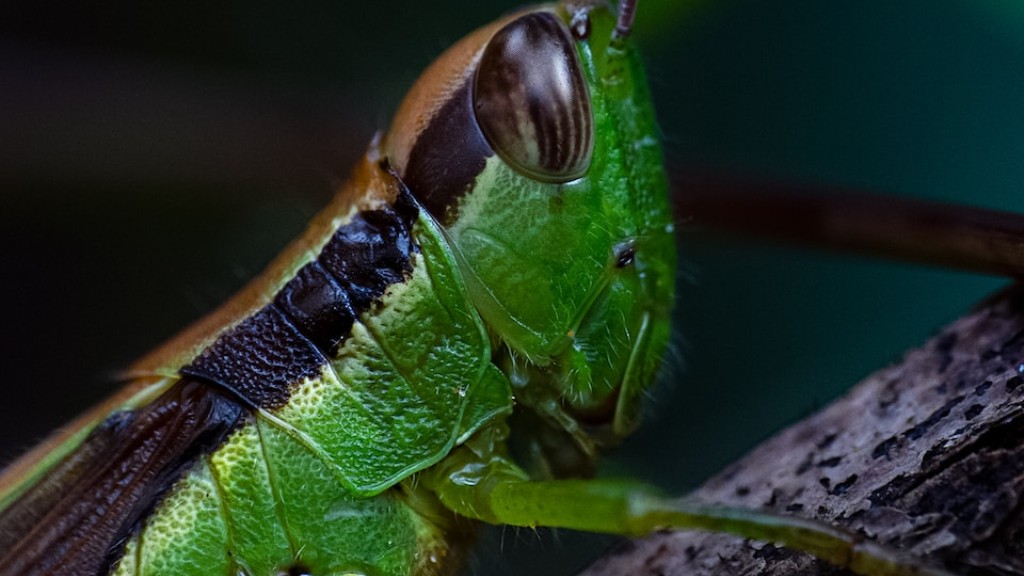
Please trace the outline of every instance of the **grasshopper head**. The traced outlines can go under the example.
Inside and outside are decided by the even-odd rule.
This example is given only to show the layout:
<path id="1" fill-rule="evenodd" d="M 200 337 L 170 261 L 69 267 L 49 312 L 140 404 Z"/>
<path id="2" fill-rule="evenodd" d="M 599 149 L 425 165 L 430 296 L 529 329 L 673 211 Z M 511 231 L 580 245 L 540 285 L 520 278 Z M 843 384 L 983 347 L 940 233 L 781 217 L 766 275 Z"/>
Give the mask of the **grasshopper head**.
<path id="1" fill-rule="evenodd" d="M 468 36 L 429 67 L 403 103 L 384 145 L 384 152 L 419 201 L 441 225 L 463 273 L 469 295 L 499 345 L 497 359 L 512 380 L 518 402 L 587 446 L 590 432 L 599 429 L 615 438 L 629 433 L 637 423 L 639 401 L 656 376 L 667 342 L 674 289 L 675 253 L 666 182 L 654 118 L 641 65 L 627 37 L 630 20 L 597 2 L 570 1 L 517 12 Z"/>

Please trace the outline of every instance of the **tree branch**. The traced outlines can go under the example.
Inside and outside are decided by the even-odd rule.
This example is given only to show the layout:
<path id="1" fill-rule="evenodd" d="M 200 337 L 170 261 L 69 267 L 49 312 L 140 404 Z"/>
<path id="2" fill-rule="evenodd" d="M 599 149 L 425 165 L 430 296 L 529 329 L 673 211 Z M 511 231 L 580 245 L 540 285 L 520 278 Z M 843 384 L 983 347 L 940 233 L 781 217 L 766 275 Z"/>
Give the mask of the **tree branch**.
<path id="1" fill-rule="evenodd" d="M 946 328 L 920 348 L 907 353 L 900 363 L 875 373 L 824 410 L 778 434 L 710 480 L 693 494 L 701 500 L 812 517 L 843 526 L 964 573 L 1024 574 L 1024 288 L 1018 285 L 998 294 Z M 837 570 L 803 554 L 729 536 L 689 532 L 667 532 L 624 544 L 583 573 L 587 576 L 612 575 L 715 576 L 745 574 L 784 575 L 835 575 Z"/>

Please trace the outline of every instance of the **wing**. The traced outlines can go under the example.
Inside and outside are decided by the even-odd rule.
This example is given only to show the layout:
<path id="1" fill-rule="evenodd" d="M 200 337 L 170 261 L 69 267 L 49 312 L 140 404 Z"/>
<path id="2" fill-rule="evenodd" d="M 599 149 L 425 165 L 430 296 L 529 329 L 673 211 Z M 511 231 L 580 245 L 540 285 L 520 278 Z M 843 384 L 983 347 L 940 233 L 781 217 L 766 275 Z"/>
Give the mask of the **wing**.
<path id="1" fill-rule="evenodd" d="M 119 549 L 136 523 L 193 463 L 198 455 L 217 445 L 243 420 L 246 413 L 242 406 L 205 384 L 182 379 L 152 402 L 137 409 L 114 412 L 93 429 L 84 440 L 0 513 L 0 548 L 7 551 L 0 559 L 5 574 L 35 574 L 72 575 L 104 572 L 119 555 Z"/>

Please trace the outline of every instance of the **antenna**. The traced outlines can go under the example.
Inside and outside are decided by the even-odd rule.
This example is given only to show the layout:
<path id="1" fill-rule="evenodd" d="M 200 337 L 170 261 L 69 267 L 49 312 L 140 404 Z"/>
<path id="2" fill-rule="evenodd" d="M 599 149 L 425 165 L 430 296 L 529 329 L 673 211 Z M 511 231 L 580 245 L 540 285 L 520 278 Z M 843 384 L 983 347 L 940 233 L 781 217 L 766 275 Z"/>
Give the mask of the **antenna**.
<path id="1" fill-rule="evenodd" d="M 619 4 L 619 10 L 617 24 L 612 36 L 617 40 L 621 40 L 626 38 L 631 31 L 633 24 L 637 6 L 639 0 L 621 0 Z"/>

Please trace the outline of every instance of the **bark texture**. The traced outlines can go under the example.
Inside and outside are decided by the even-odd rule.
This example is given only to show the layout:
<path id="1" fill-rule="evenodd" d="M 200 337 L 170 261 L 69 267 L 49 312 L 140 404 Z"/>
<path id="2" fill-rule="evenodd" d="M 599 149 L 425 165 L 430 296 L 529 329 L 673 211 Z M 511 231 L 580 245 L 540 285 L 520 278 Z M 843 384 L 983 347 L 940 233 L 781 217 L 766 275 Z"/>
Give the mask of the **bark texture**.
<path id="1" fill-rule="evenodd" d="M 710 480 L 693 495 L 701 500 L 816 518 L 845 527 L 966 574 L 1024 574 L 1024 288 L 1016 286 L 982 303 L 972 312 L 945 328 L 925 345 L 906 354 L 900 363 L 875 373 L 827 408 L 775 436 Z M 665 533 L 624 544 L 583 573 L 587 576 L 627 575 L 696 576 L 846 574 L 802 553 L 724 535 L 689 532 Z"/>

